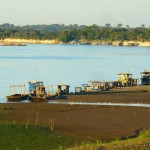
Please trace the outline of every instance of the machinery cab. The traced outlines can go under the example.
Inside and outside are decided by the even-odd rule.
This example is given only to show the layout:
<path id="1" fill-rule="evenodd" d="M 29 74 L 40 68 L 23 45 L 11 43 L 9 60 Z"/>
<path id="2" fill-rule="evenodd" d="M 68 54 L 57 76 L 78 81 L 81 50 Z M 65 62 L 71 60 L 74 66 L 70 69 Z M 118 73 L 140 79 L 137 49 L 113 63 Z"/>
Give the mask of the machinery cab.
<path id="1" fill-rule="evenodd" d="M 42 81 L 30 81 L 29 84 L 29 94 L 33 96 L 44 95 L 46 94 L 45 88 Z"/>
<path id="2" fill-rule="evenodd" d="M 148 71 L 143 71 L 145 72 L 141 72 L 141 84 L 144 85 L 150 85 L 150 72 Z"/>

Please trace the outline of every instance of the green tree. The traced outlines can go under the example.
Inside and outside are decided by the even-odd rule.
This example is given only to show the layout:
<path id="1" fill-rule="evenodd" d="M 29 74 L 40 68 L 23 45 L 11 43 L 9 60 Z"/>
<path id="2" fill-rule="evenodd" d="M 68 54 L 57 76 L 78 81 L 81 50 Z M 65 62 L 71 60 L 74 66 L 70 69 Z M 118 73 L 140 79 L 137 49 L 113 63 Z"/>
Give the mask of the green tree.
<path id="1" fill-rule="evenodd" d="M 117 28 L 121 28 L 122 26 L 122 24 L 120 22 L 117 26 Z"/>
<path id="2" fill-rule="evenodd" d="M 141 28 L 145 28 L 145 24 L 143 24 L 142 23 Z"/>
<path id="3" fill-rule="evenodd" d="M 111 24 L 110 23 L 106 23 L 105 26 L 106 28 L 110 28 L 111 26 Z"/>
<path id="4" fill-rule="evenodd" d="M 126 29 L 129 29 L 131 27 L 128 25 L 126 25 Z"/>

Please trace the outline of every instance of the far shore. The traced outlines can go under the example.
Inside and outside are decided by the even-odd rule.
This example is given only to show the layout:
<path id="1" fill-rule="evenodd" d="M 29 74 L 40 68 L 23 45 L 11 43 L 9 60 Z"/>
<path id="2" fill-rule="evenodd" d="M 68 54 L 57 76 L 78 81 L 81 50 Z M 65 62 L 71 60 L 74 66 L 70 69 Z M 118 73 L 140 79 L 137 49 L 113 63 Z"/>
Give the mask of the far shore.
<path id="1" fill-rule="evenodd" d="M 121 46 L 137 46 L 146 47 L 150 47 L 150 41 L 141 42 L 139 41 L 112 41 L 114 42 L 110 41 L 86 41 L 82 40 L 78 41 L 73 41 L 66 43 L 64 43 L 60 41 L 55 39 L 49 40 L 43 40 L 27 39 L 15 39 L 7 38 L 5 39 L 0 41 L 0 46 L 21 46 L 25 44 L 62 44 L 79 45 L 104 45 Z"/>

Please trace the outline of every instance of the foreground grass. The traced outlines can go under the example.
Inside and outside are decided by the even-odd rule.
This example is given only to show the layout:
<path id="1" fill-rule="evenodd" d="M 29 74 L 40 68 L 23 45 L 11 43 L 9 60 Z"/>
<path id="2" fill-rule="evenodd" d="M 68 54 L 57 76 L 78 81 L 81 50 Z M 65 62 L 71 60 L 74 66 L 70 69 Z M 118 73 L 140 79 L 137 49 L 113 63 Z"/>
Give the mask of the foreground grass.
<path id="1" fill-rule="evenodd" d="M 29 125 L 26 129 L 26 125 L 17 125 L 6 123 L 0 123 L 0 150 L 61 150 L 65 149 L 70 150 L 149 150 L 150 148 L 150 130 L 148 130 L 140 132 L 138 136 L 134 138 L 130 138 L 125 140 L 121 140 L 115 139 L 117 140 L 107 143 L 103 143 L 99 141 L 93 142 L 86 144 L 88 142 L 83 143 L 83 140 L 77 139 L 77 138 L 64 135 L 60 135 L 57 133 L 50 131 L 47 127 L 39 126 L 35 126 Z"/>
<path id="2" fill-rule="evenodd" d="M 77 147 L 66 149 L 69 150 L 150 150 L 150 130 L 146 130 L 148 131 L 144 131 L 140 132 L 140 133 L 136 138 L 132 138 L 125 140 L 118 140 L 107 143 L 102 143 L 98 141 L 96 143 L 82 144 L 82 146 L 75 146 Z"/>
<path id="3" fill-rule="evenodd" d="M 76 144 L 80 142 L 80 141 L 75 138 L 68 136 L 63 135 L 59 135 L 56 133 L 50 131 L 47 127 L 37 126 L 28 126 L 28 128 L 27 129 L 25 125 L 16 125 L 5 123 L 0 123 L 0 150 L 60 150 L 68 148 L 66 147 L 71 147 L 76 145 Z"/>

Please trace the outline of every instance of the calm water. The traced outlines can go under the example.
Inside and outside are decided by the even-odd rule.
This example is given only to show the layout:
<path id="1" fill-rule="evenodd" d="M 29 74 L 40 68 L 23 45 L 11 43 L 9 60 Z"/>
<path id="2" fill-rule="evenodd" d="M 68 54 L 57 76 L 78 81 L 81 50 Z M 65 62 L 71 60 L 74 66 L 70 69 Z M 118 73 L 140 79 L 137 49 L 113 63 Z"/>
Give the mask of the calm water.
<path id="1" fill-rule="evenodd" d="M 150 69 L 150 48 L 142 47 L 123 47 L 103 46 L 81 45 L 78 46 L 74 45 L 28 45 L 24 47 L 0 47 L 0 102 L 6 101 L 4 96 L 9 95 L 9 88 L 10 84 L 25 84 L 28 89 L 28 81 L 34 80 L 38 80 L 43 81 L 45 85 L 53 85 L 53 89 L 56 90 L 56 85 L 62 83 L 71 85 L 71 91 L 74 91 L 74 86 L 79 86 L 84 83 L 87 83 L 88 80 L 98 80 L 103 81 L 105 80 L 110 81 L 117 80 L 117 73 L 122 72 L 129 72 L 133 73 L 133 77 L 140 78 L 140 72 L 146 69 Z"/>

